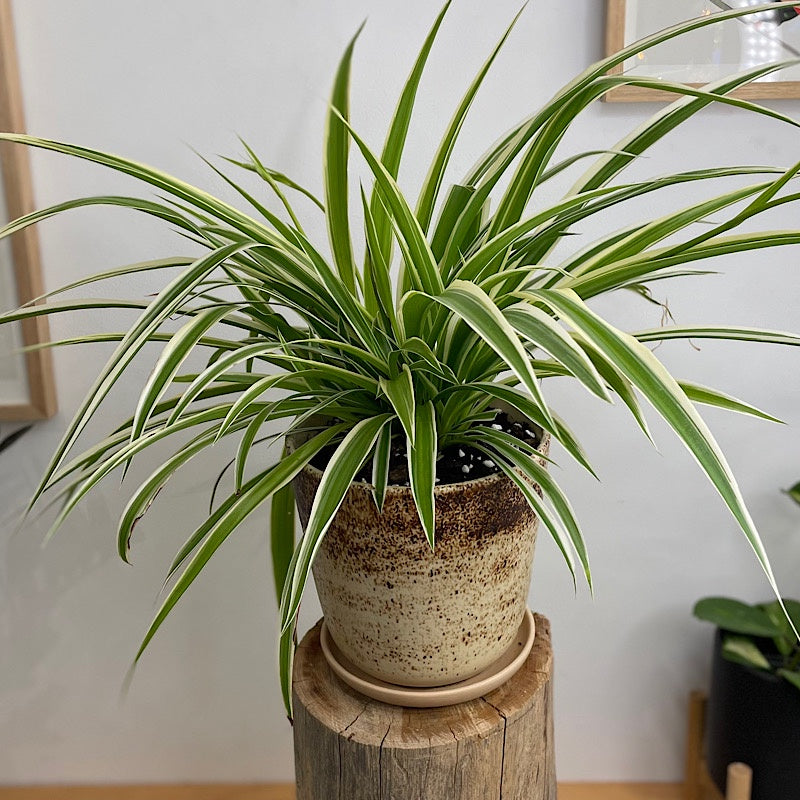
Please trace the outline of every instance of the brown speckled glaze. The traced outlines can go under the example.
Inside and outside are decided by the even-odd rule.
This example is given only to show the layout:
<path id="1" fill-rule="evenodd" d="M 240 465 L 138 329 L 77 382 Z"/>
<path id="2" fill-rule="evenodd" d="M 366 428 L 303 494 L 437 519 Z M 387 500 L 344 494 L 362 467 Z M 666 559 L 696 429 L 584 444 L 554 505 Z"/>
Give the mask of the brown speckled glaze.
<path id="1" fill-rule="evenodd" d="M 382 514 L 378 512 L 368 484 L 352 484 L 323 542 L 312 568 L 326 624 L 337 646 L 358 668 L 385 681 L 410 686 L 447 685 L 474 676 L 500 657 L 510 644 L 522 620 L 526 606 L 538 520 L 521 493 L 508 478 L 501 474 L 436 488 L 436 549 L 432 552 L 422 531 L 409 487 L 388 487 Z M 294 480 L 301 523 L 305 526 L 322 473 L 309 466 Z M 545 435 L 539 450 L 546 455 L 549 448 L 549 436 Z"/>

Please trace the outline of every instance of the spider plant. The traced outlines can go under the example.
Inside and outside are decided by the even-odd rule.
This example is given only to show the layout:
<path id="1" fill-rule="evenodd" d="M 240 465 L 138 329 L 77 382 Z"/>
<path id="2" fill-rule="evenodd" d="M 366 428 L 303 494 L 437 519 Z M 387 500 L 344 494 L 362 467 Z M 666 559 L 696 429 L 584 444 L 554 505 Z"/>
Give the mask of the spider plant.
<path id="1" fill-rule="evenodd" d="M 436 542 L 434 489 L 437 455 L 450 445 L 465 444 L 484 450 L 521 489 L 558 545 L 574 578 L 579 569 L 591 583 L 587 549 L 568 500 L 521 441 L 490 428 L 493 404 L 509 406 L 548 432 L 581 467 L 593 470 L 574 434 L 547 403 L 541 384 L 553 376 L 570 376 L 603 401 L 619 398 L 649 437 L 639 399 L 646 400 L 683 441 L 733 514 L 777 593 L 767 555 L 727 461 L 695 406 L 701 403 L 771 419 L 766 413 L 721 392 L 675 379 L 647 346 L 668 339 L 703 337 L 799 345 L 800 338 L 784 332 L 730 326 L 678 327 L 622 332 L 589 307 L 593 297 L 622 289 L 648 294 L 647 282 L 697 274 L 691 264 L 724 255 L 800 243 L 800 229 L 736 233 L 740 225 L 799 197 L 788 189 L 800 167 L 735 166 L 674 173 L 635 182 L 619 178 L 625 168 L 667 134 L 711 104 L 721 104 L 798 128 L 798 122 L 780 113 L 732 96 L 733 91 L 794 62 L 755 67 L 702 88 L 608 72 L 634 54 L 695 29 L 771 8 L 769 3 L 692 20 L 657 33 L 588 68 L 493 146 L 458 184 L 446 185 L 450 158 L 471 104 L 513 25 L 507 30 L 457 105 L 415 202 L 396 183 L 420 79 L 449 2 L 437 17 L 405 84 L 380 152 L 374 151 L 350 125 L 348 88 L 355 38 L 347 47 L 335 77 L 324 137 L 324 195 L 320 198 L 264 163 L 247 143 L 233 165 L 256 175 L 280 206 L 279 214 L 217 167 L 211 167 L 250 207 L 249 213 L 150 166 L 85 147 L 10 132 L 0 138 L 101 164 L 157 189 L 158 197 L 100 196 L 73 200 L 23 216 L 2 228 L 3 237 L 66 210 L 93 205 L 120 206 L 159 218 L 201 249 L 199 255 L 169 257 L 111 270 L 62 288 L 2 318 L 3 322 L 98 307 L 136 310 L 137 318 L 128 330 L 53 342 L 51 346 L 95 342 L 118 342 L 53 455 L 28 509 L 46 492 L 62 502 L 53 533 L 82 499 L 114 470 L 124 472 L 135 455 L 178 434 L 181 445 L 134 493 L 121 515 L 117 533 L 118 554 L 127 561 L 134 527 L 174 472 L 223 438 L 238 437 L 232 490 L 189 537 L 170 567 L 163 602 L 145 636 L 137 658 L 225 538 L 271 497 L 271 543 L 281 619 L 280 665 L 283 696 L 291 714 L 290 678 L 297 613 L 316 551 L 354 476 L 371 462 L 375 504 L 384 502 L 390 444 L 398 438 L 406 444 L 411 487 L 422 527 L 432 549 Z M 609 150 L 578 153 L 556 162 L 557 147 L 582 110 L 620 84 L 658 88 L 676 99 Z M 553 255 L 557 245 L 589 219 L 670 186 L 710 190 L 710 197 L 661 217 L 608 233 L 572 256 Z M 98 444 L 70 458 L 80 434 L 135 357 L 151 342 L 162 347 L 152 373 L 140 392 L 134 414 Z M 51 300 L 53 295 L 99 281 L 154 270 L 165 274 L 164 288 L 152 299 Z M 322 449 L 333 447 L 303 536 L 295 543 L 292 480 Z M 304 430 L 315 434 L 268 469 L 254 470 L 250 456 L 266 424 L 279 420 L 284 434 Z M 310 200 L 327 223 L 330 248 L 309 241 L 292 201 L 298 193 Z M 588 158 L 592 166 L 560 201 L 542 200 L 540 190 L 552 177 Z M 351 151 L 365 162 L 371 181 L 353 198 L 348 195 Z M 714 183 L 729 177 L 745 178 L 746 186 L 715 195 Z M 208 353 L 206 368 L 190 371 L 186 360 L 197 351 Z M 312 427 L 321 414 L 333 421 L 327 427 Z M 364 259 L 356 258 L 356 236 L 364 247 Z"/>

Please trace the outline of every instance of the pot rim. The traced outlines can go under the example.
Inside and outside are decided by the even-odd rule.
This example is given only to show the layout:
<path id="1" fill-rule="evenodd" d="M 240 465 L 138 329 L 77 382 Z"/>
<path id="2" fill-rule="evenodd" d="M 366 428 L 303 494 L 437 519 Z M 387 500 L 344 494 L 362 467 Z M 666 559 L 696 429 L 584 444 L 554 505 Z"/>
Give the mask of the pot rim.
<path id="1" fill-rule="evenodd" d="M 439 484 L 434 487 L 434 493 L 445 493 L 474 486 L 480 487 L 481 485 L 495 482 L 501 479 L 508 479 L 504 472 L 500 471 L 492 474 L 455 483 Z M 406 485 L 388 484 L 386 488 L 386 493 L 397 493 L 412 492 L 411 487 Z M 356 488 L 371 491 L 375 487 L 371 483 L 360 481 L 353 481 L 350 485 L 350 489 Z M 319 479 L 323 476 L 323 471 L 308 463 L 302 470 L 310 473 Z"/>
<path id="2" fill-rule="evenodd" d="M 452 483 L 435 485 L 433 494 L 444 494 L 476 487 L 480 488 L 501 480 L 511 480 L 501 471 L 485 476 Z M 538 432 L 541 438 L 536 451 L 541 451 L 541 447 L 551 439 L 550 434 L 535 423 L 525 417 L 525 422 Z M 386 486 L 386 494 L 395 493 L 401 494 L 412 492 L 411 487 L 392 484 Z M 348 490 L 358 489 L 371 492 L 374 487 L 372 483 L 361 481 L 352 481 Z M 320 481 L 324 472 L 309 463 L 300 471 L 309 473 Z M 511 415 L 519 417 L 514 411 L 500 401 L 491 407 Z M 286 437 L 286 444 L 291 447 L 294 443 L 295 437 L 303 434 L 291 434 Z M 329 420 L 326 418 L 320 422 Z M 309 422 L 313 421 L 313 417 Z"/>
<path id="3" fill-rule="evenodd" d="M 723 638 L 727 635 L 734 636 L 743 636 L 717 625 L 714 646 L 714 651 L 719 653 L 720 658 L 724 660 L 726 664 L 745 672 L 755 679 L 771 684 L 790 684 L 787 680 L 776 672 L 782 667 L 773 663 L 773 659 L 781 657 L 777 651 L 764 654 L 771 666 L 769 670 L 762 669 L 726 658 L 722 651 Z M 768 640 L 768 637 L 758 637 L 750 635 L 745 636 L 750 639 Z"/>

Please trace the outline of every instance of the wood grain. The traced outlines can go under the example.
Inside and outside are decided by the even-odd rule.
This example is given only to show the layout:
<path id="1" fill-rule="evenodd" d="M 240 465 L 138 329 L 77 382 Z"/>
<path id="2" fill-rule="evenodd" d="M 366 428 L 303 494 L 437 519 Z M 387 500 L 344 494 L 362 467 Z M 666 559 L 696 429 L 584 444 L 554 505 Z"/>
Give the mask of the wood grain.
<path id="1" fill-rule="evenodd" d="M 343 684 L 330 670 L 319 645 L 319 625 L 301 643 L 296 656 L 294 679 L 295 713 L 294 734 L 298 800 L 345 797 L 349 800 L 501 800 L 556 800 L 552 715 L 552 652 L 549 622 L 537 615 L 535 645 L 525 665 L 508 683 L 482 698 L 446 708 L 428 709 L 398 708 L 367 699 Z"/>
<path id="2" fill-rule="evenodd" d="M 100 786 L 0 788 L 0 800 L 295 800 L 294 785 L 236 785 L 216 784 L 212 785 L 138 786 Z M 558 800 L 682 800 L 682 789 L 680 784 L 612 784 L 566 783 L 558 786 Z"/>
<path id="3" fill-rule="evenodd" d="M 558 800 L 680 800 L 683 796 L 683 786 L 678 783 L 559 783 L 558 788 Z"/>
<path id="4" fill-rule="evenodd" d="M 706 701 L 705 695 L 698 691 L 694 691 L 690 694 L 687 731 L 686 760 L 686 770 L 685 774 L 686 784 L 685 800 L 702 800 L 702 742 L 705 723 Z"/>
<path id="5" fill-rule="evenodd" d="M 8 132 L 24 132 L 25 128 L 22 97 L 20 87 L 10 0 L 0 0 L 0 130 Z M 0 420 L 20 421 L 47 418 L 56 412 L 56 399 L 50 350 L 27 352 L 25 358 L 30 400 L 27 404 L 0 406 Z M 1 173 L 7 213 L 11 220 L 33 211 L 34 205 L 27 147 L 3 142 L 0 146 Z M 41 295 L 43 291 L 38 238 L 34 227 L 28 227 L 12 236 L 10 240 L 14 265 L 17 299 L 20 305 Z M 27 346 L 47 341 L 49 337 L 47 318 L 43 316 L 26 320 L 21 323 L 23 344 Z"/>
<path id="6" fill-rule="evenodd" d="M 603 784 L 575 783 L 559 784 L 558 800 L 681 800 L 682 796 L 682 785 L 670 783 L 609 783 Z"/>
<path id="7" fill-rule="evenodd" d="M 0 800 L 294 800 L 294 786 L 287 784 L 274 784 L 270 785 L 258 784 L 249 785 L 235 784 L 212 784 L 208 785 L 107 786 L 39 787 L 0 788 Z"/>
<path id="8" fill-rule="evenodd" d="M 800 97 L 800 81 L 762 81 L 748 85 L 729 93 L 729 96 L 750 100 L 756 99 L 769 100 L 776 100 Z M 606 13 L 606 56 L 612 55 L 625 47 L 625 34 L 626 0 L 607 0 Z M 679 98 L 677 94 L 647 88 L 631 86 L 620 86 L 603 95 L 603 100 L 607 102 L 671 102 Z M 622 74 L 623 65 L 619 65 L 611 70 L 611 74 Z M 702 88 L 704 84 L 686 84 L 694 88 Z"/>

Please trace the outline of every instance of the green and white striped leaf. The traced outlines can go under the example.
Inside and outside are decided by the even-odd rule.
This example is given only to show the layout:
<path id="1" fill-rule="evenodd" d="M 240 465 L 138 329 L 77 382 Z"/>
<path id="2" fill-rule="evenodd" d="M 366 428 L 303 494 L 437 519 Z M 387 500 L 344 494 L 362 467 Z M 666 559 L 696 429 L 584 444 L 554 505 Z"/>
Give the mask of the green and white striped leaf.
<path id="1" fill-rule="evenodd" d="M 388 483 L 391 455 L 392 433 L 391 425 L 387 424 L 382 429 L 375 446 L 372 468 L 372 491 L 374 500 L 379 512 L 382 512 Z"/>
<path id="2" fill-rule="evenodd" d="M 196 377 L 184 392 L 175 406 L 167 423 L 168 427 L 176 424 L 184 412 L 199 395 L 234 366 L 243 362 L 265 356 L 278 349 L 280 344 L 268 342 L 248 345 L 223 355 Z M 259 379 L 254 376 L 253 383 L 255 384 Z"/>
<path id="3" fill-rule="evenodd" d="M 294 657 L 297 645 L 296 629 L 297 625 L 297 614 L 289 627 L 280 633 L 278 650 L 279 664 L 279 677 L 283 701 L 289 722 L 293 722 L 292 680 Z"/>
<path id="4" fill-rule="evenodd" d="M 119 308 L 124 309 L 146 309 L 149 304 L 139 301 L 130 301 L 111 298 L 105 299 L 93 298 L 89 299 L 56 301 L 43 305 L 27 306 L 0 314 L 0 325 L 55 314 L 73 311 Z"/>
<path id="5" fill-rule="evenodd" d="M 780 596 L 770 562 L 730 467 L 708 428 L 680 387 L 649 349 L 630 336 L 616 329 L 590 310 L 575 293 L 568 290 L 547 290 L 536 294 L 584 337 L 641 392 L 681 439 L 719 493 L 744 532 L 759 561 L 776 596 Z"/>
<path id="6" fill-rule="evenodd" d="M 419 280 L 419 287 L 430 294 L 441 291 L 443 284 L 438 268 L 422 228 L 393 177 L 343 117 L 343 122 L 360 151 L 375 178 L 377 189 L 391 215 L 402 242 L 407 247 L 413 262 L 413 269 Z"/>
<path id="7" fill-rule="evenodd" d="M 251 450 L 263 426 L 272 413 L 272 409 L 271 405 L 267 405 L 256 414 L 250 421 L 240 441 L 237 451 L 234 471 L 235 491 L 236 495 L 240 493 L 244 484 L 244 477 L 248 458 Z"/>
<path id="8" fill-rule="evenodd" d="M 347 47 L 337 70 L 326 120 L 324 160 L 324 175 L 326 218 L 331 249 L 339 275 L 351 293 L 355 292 L 356 281 L 349 222 L 348 181 L 349 136 L 344 122 L 349 116 L 349 91 L 352 56 L 356 41 L 362 30 L 363 24 Z"/>
<path id="9" fill-rule="evenodd" d="M 537 493 L 531 475 L 530 464 L 535 463 L 531 457 L 512 447 L 508 454 L 502 454 L 494 447 L 484 443 L 484 438 L 466 438 L 471 445 L 484 452 L 491 458 L 497 462 L 504 474 L 512 480 L 550 533 L 563 556 L 571 574 L 574 587 L 576 583 L 576 574 L 574 554 L 570 540 L 559 521 Z"/>
<path id="10" fill-rule="evenodd" d="M 416 427 L 415 416 L 415 396 L 413 380 L 408 365 L 404 364 L 398 376 L 393 379 L 381 378 L 379 382 L 381 389 L 391 404 L 404 429 L 410 443 L 414 444 Z"/>
<path id="11" fill-rule="evenodd" d="M 290 482 L 303 468 L 339 431 L 335 427 L 327 430 L 283 458 L 279 463 L 262 473 L 245 487 L 225 509 L 223 513 L 216 516 L 212 524 L 202 526 L 205 530 L 196 552 L 164 600 L 148 630 L 136 655 L 137 662 L 170 612 L 198 575 L 211 557 L 232 532 L 236 530 L 252 512 L 258 508 L 265 500 Z"/>
<path id="12" fill-rule="evenodd" d="M 379 310 L 383 313 L 396 334 L 398 329 L 392 292 L 388 255 L 391 248 L 391 225 L 387 217 L 387 228 L 389 232 L 389 242 L 384 246 L 374 217 L 362 188 L 361 194 L 366 238 L 365 269 L 364 281 L 367 310 L 374 314 Z M 385 208 L 376 194 L 376 203 L 381 209 Z"/>
<path id="13" fill-rule="evenodd" d="M 108 436 L 62 466 L 47 485 L 49 490 L 75 472 L 88 470 L 115 450 L 130 443 L 129 435 L 132 422 L 131 418 Z M 188 419 L 187 427 L 182 430 L 217 420 L 222 412 L 219 408 L 204 408 L 204 410 Z M 241 388 L 233 384 L 224 384 L 215 387 L 204 393 L 201 399 L 207 400 L 238 393 Z M 160 415 L 174 406 L 175 397 L 160 403 L 148 428 L 148 432 L 154 431 L 162 425 L 164 421 Z"/>
<path id="14" fill-rule="evenodd" d="M 310 191 L 287 176 L 283 173 L 271 168 L 265 166 L 261 161 L 256 159 L 252 150 L 248 147 L 242 138 L 239 139 L 246 148 L 248 153 L 254 160 L 251 162 L 243 162 L 238 160 L 227 158 L 225 160 L 241 168 L 255 173 L 269 184 L 272 189 L 275 184 L 283 185 L 298 192 L 306 197 L 314 203 L 320 211 L 325 212 L 324 204 Z"/>
<path id="15" fill-rule="evenodd" d="M 117 527 L 117 547 L 120 557 L 128 564 L 131 545 L 131 538 L 134 528 L 144 515 L 171 476 L 181 467 L 200 452 L 214 443 L 215 437 L 213 432 L 199 437 L 162 464 L 146 481 L 141 484 L 126 506 Z"/>
<path id="16" fill-rule="evenodd" d="M 42 209 L 37 210 L 11 221 L 0 228 L 0 239 L 10 236 L 40 222 L 69 210 L 85 207 L 98 206 L 114 206 L 139 211 L 175 225 L 180 228 L 194 233 L 198 231 L 197 227 L 173 209 L 161 204 L 133 197 L 108 195 L 80 198 L 64 202 Z"/>
<path id="17" fill-rule="evenodd" d="M 405 84 L 389 127 L 381 156 L 381 162 L 392 177 L 397 179 L 402 156 L 420 82 L 430 53 L 436 37 L 452 0 L 446 0 L 420 50 L 411 72 Z M 391 253 L 392 229 L 387 210 L 378 193 L 374 190 L 368 208 L 374 223 L 374 242 L 370 248 L 386 254 Z M 369 289 L 370 284 L 365 281 L 365 301 L 369 310 L 372 297 Z"/>
<path id="18" fill-rule="evenodd" d="M 233 423 L 260 397 L 272 388 L 280 388 L 287 384 L 291 387 L 291 382 L 300 383 L 297 377 L 291 374 L 277 374 L 264 377 L 245 390 L 232 406 L 229 412 L 218 431 L 217 438 L 225 435 Z"/>
<path id="19" fill-rule="evenodd" d="M 176 332 L 162 352 L 145 386 L 140 393 L 131 433 L 131 440 L 136 439 L 142 433 L 156 405 L 160 401 L 187 358 L 192 352 L 203 335 L 231 311 L 231 306 L 222 305 L 217 307 L 212 307 L 194 317 Z"/>
<path id="20" fill-rule="evenodd" d="M 655 446 L 649 426 L 631 382 L 617 367 L 614 363 L 605 356 L 588 340 L 579 333 L 573 333 L 575 340 L 586 352 L 611 390 L 620 398 L 629 410 L 639 427 L 651 443 Z"/>
<path id="21" fill-rule="evenodd" d="M 476 382 L 472 384 L 465 384 L 457 389 L 465 391 L 474 390 L 480 394 L 507 404 L 518 411 L 524 419 L 529 419 L 534 423 L 551 434 L 569 454 L 593 476 L 597 477 L 582 446 L 573 432 L 557 415 L 553 414 L 553 425 L 549 426 L 539 407 L 529 395 L 514 387 L 508 386 L 502 383 Z"/>
<path id="22" fill-rule="evenodd" d="M 346 494 L 351 483 L 372 450 L 383 427 L 392 419 L 392 415 L 385 414 L 361 420 L 346 435 L 332 456 L 325 470 L 314 500 L 304 534 L 296 551 L 296 559 L 286 583 L 288 591 L 284 593 L 281 609 L 282 630 L 285 631 L 297 612 L 313 561 L 321 542 Z"/>
<path id="23" fill-rule="evenodd" d="M 324 209 L 314 195 L 283 176 L 284 180 L 279 181 L 275 172 L 266 168 L 253 150 L 240 136 L 239 139 L 251 160 L 251 165 L 256 173 L 272 190 L 281 203 L 292 222 L 296 231 L 304 235 L 304 230 L 291 204 L 279 186 L 279 182 L 295 188 L 318 205 L 323 211 Z M 225 159 L 232 163 L 237 163 L 229 159 Z"/>
<path id="24" fill-rule="evenodd" d="M 717 325 L 719 326 L 673 326 L 650 329 L 635 332 L 630 334 L 640 342 L 650 342 L 677 339 L 711 339 L 747 341 L 796 346 L 800 346 L 800 336 L 788 332 L 765 329 Z"/>
<path id="25" fill-rule="evenodd" d="M 159 427 L 120 448 L 103 461 L 95 464 L 93 469 L 89 471 L 78 487 L 74 489 L 54 521 L 46 538 L 49 541 L 81 499 L 103 479 L 116 469 L 125 465 L 136 455 L 166 437 L 198 425 L 215 422 L 223 418 L 229 409 L 230 405 L 221 405 L 200 411 L 190 416 L 185 417 L 169 428 Z M 53 480 L 53 485 L 64 476 L 66 470 L 56 474 Z"/>
<path id="26" fill-rule="evenodd" d="M 273 494 L 271 502 L 270 525 L 270 545 L 271 557 L 277 603 L 280 603 L 290 564 L 295 547 L 295 497 L 293 483 L 289 482 Z M 285 449 L 281 458 L 285 458 L 288 454 Z"/>
<path id="27" fill-rule="evenodd" d="M 589 273 L 607 264 L 612 263 L 634 255 L 678 232 L 682 231 L 694 223 L 758 193 L 773 184 L 765 182 L 735 190 L 666 215 L 638 228 L 623 239 L 592 257 L 584 260 L 577 269 L 572 271 L 573 275 L 578 276 Z"/>
<path id="28" fill-rule="evenodd" d="M 439 217 L 430 240 L 432 253 L 437 262 L 441 262 L 450 236 L 453 229 L 471 197 L 476 192 L 475 187 L 455 184 L 450 187 L 443 203 Z M 466 232 L 463 242 L 456 243 L 456 250 L 461 253 L 478 234 L 478 225 Z"/>
<path id="29" fill-rule="evenodd" d="M 192 287 L 234 254 L 245 248 L 242 244 L 236 244 L 223 247 L 198 260 L 166 286 L 126 335 L 114 352 L 83 402 L 58 446 L 32 499 L 29 507 L 40 497 L 50 479 L 61 464 L 92 416 L 124 370 L 147 341 L 149 334 L 155 331 L 162 323 L 180 304 Z"/>
<path id="30" fill-rule="evenodd" d="M 416 211 L 416 216 L 423 230 L 427 231 L 431 221 L 436 201 L 450 157 L 469 110 L 489 70 L 508 38 L 522 11 L 519 11 L 470 85 L 447 128 L 435 155 L 421 191 Z M 471 179 L 465 183 L 472 184 Z"/>
<path id="31" fill-rule="evenodd" d="M 773 64 L 758 66 L 708 84 L 694 96 L 691 87 L 682 87 L 686 92 L 686 96 L 661 109 L 643 124 L 614 145 L 612 149 L 635 155 L 640 154 L 699 111 L 735 89 L 774 72 L 781 67 Z M 711 15 L 711 19 L 698 19 L 667 29 L 625 48 L 610 59 L 606 59 L 606 63 L 620 64 L 624 59 L 639 52 L 635 47 L 659 43 L 674 38 L 676 30 L 691 31 L 729 19 L 734 19 L 758 11 L 755 7 Z M 610 154 L 601 158 L 572 188 L 571 193 L 582 192 L 605 184 L 631 161 L 631 157 Z M 762 108 L 754 109 L 760 113 L 766 109 Z M 787 119 L 790 124 L 796 124 L 793 120 Z M 762 9 L 769 7 L 762 4 Z"/>
<path id="32" fill-rule="evenodd" d="M 694 261 L 754 250 L 800 244 L 800 232 L 790 230 L 778 231 L 764 231 L 757 234 L 740 234 L 714 239 L 677 252 L 674 246 L 649 251 L 600 268 L 584 276 L 562 282 L 562 287 L 572 289 L 584 300 L 608 292 L 662 270 L 677 265 L 683 266 Z"/>
<path id="33" fill-rule="evenodd" d="M 342 389 L 355 387 L 364 389 L 377 394 L 379 385 L 377 380 L 362 372 L 335 366 L 335 365 L 283 354 L 270 354 L 263 357 L 271 363 L 294 371 L 304 378 L 312 377 L 329 381 Z"/>
<path id="34" fill-rule="evenodd" d="M 122 157 L 85 147 L 43 138 L 14 133 L 0 133 L 0 140 L 18 143 L 71 156 L 104 166 L 148 184 L 161 191 L 165 191 L 187 204 L 197 212 L 205 213 L 225 223 L 246 236 L 277 243 L 281 240 L 267 228 L 232 206 L 202 190 L 150 166 Z"/>
<path id="35" fill-rule="evenodd" d="M 407 442 L 407 452 L 410 483 L 415 504 L 422 527 L 431 549 L 435 548 L 435 505 L 434 494 L 438 445 L 435 408 L 431 402 L 416 407 L 416 440 Z"/>
<path id="36" fill-rule="evenodd" d="M 478 287 L 468 282 L 456 280 L 441 294 L 432 298 L 452 311 L 467 323 L 502 359 L 530 393 L 550 427 L 554 424 L 541 392 L 537 377 L 531 367 L 529 358 L 522 345 L 516 332 L 490 297 Z"/>
<path id="37" fill-rule="evenodd" d="M 86 335 L 78 337 L 41 342 L 21 348 L 21 352 L 33 352 L 40 350 L 69 346 L 117 342 L 121 341 L 125 336 L 124 332 L 117 331 L 107 333 Z M 207 347 L 216 350 L 231 350 L 237 347 L 236 343 L 231 341 L 214 337 L 203 336 L 197 340 L 196 346 Z M 171 333 L 154 333 L 148 339 L 149 343 L 167 343 L 173 338 Z"/>
<path id="38" fill-rule="evenodd" d="M 592 362 L 583 351 L 567 333 L 552 317 L 533 305 L 519 304 L 504 310 L 503 314 L 518 333 L 550 355 L 571 373 L 591 392 L 607 402 L 611 400 L 604 383 Z"/>
<path id="39" fill-rule="evenodd" d="M 785 424 L 782 420 L 761 410 L 754 406 L 732 396 L 701 385 L 684 381 L 678 381 L 679 385 L 689 399 L 693 402 L 720 408 L 726 410 L 749 415 L 780 424 Z"/>
<path id="40" fill-rule="evenodd" d="M 483 427 L 477 430 L 482 442 L 487 445 L 515 468 L 521 471 L 528 480 L 539 486 L 544 496 L 552 505 L 561 524 L 566 530 L 572 546 L 577 554 L 583 569 L 588 585 L 592 590 L 592 579 L 587 550 L 582 534 L 570 502 L 548 471 L 533 458 L 520 452 L 518 440 L 502 431 L 497 431 L 491 428 Z M 549 513 L 543 521 L 557 540 L 561 535 L 560 527 Z M 538 496 L 532 486 L 525 497 Z M 540 508 L 533 508 L 539 512 L 543 504 L 539 503 Z"/>
<path id="41" fill-rule="evenodd" d="M 186 256 L 150 260 L 131 264 L 111 270 L 100 272 L 59 287 L 43 294 L 25 303 L 22 307 L 37 305 L 54 296 L 88 285 L 95 283 L 141 273 L 188 266 L 196 259 Z"/>

